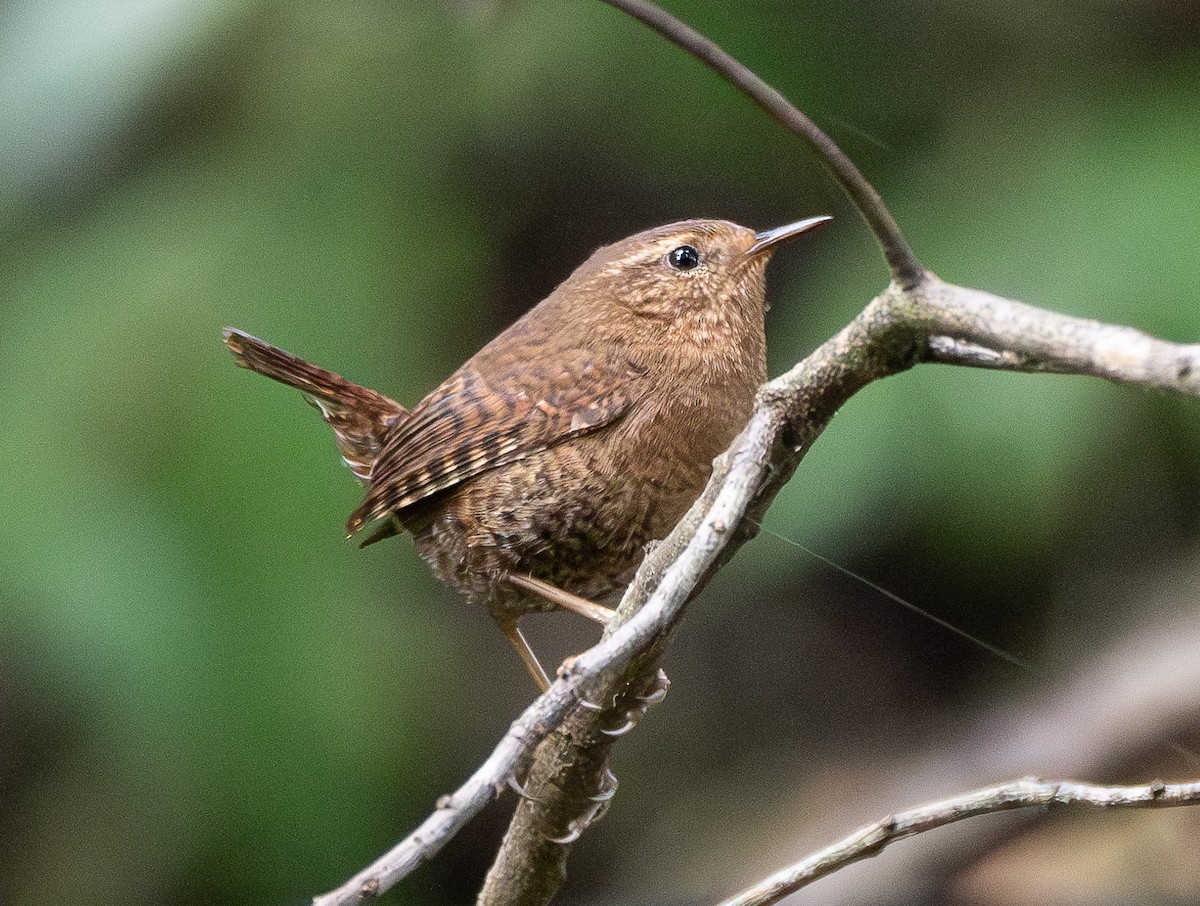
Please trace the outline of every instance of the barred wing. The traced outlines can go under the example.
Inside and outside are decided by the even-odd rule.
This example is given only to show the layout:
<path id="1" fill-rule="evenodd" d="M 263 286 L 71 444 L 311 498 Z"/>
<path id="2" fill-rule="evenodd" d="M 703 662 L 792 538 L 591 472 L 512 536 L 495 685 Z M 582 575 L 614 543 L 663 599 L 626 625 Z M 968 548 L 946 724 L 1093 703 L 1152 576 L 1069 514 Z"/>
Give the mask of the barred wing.
<path id="1" fill-rule="evenodd" d="M 566 365 L 559 363 L 552 368 L 528 362 L 489 378 L 468 363 L 422 402 L 388 434 L 371 475 L 368 496 L 347 522 L 347 531 L 353 535 L 369 524 L 480 474 L 609 425 L 626 413 L 632 404 L 631 394 L 642 371 L 625 365 L 615 373 L 611 365 L 601 367 L 584 353 Z"/>

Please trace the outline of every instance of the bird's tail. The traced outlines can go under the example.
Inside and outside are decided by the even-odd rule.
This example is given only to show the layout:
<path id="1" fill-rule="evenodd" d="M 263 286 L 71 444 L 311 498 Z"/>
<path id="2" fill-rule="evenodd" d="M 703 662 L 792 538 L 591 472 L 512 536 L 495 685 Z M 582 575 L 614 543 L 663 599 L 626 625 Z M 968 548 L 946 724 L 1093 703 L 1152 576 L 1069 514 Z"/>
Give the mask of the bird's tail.
<path id="1" fill-rule="evenodd" d="M 339 451 L 353 473 L 366 484 L 369 480 L 372 467 L 382 447 L 387 430 L 409 414 L 405 408 L 389 398 L 316 366 L 259 339 L 235 329 L 227 328 L 224 332 L 224 342 L 234 355 L 237 364 L 299 390 L 333 430 Z"/>

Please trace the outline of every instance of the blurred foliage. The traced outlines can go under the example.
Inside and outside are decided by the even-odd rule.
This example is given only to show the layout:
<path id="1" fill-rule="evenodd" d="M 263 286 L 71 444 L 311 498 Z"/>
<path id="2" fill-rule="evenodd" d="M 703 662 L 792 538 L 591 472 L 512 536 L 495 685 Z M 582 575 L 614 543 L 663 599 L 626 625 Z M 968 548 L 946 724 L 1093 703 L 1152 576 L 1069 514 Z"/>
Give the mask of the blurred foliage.
<path id="1" fill-rule="evenodd" d="M 339 881 L 406 831 L 478 762 L 533 690 L 486 614 L 470 612 L 434 583 L 404 541 L 358 552 L 339 531 L 358 494 L 318 421 L 292 393 L 234 368 L 218 339 L 221 326 L 237 325 L 404 401 L 414 401 L 601 244 L 660 221 L 713 214 L 764 227 L 827 210 L 839 223 L 773 264 L 772 368 L 785 369 L 843 323 L 884 283 L 884 269 L 865 229 L 805 149 L 702 67 L 603 5 L 585 0 L 285 2 L 217 0 L 12 0 L 0 6 L 0 769 L 0 902 L 297 903 Z M 1200 337 L 1198 218 L 1200 207 L 1200 36 L 1194 4 L 1164 0 L 1003 0 L 990 4 L 674 0 L 668 6 L 724 44 L 824 124 L 877 182 L 927 263 L 945 277 L 1080 315 L 1125 322 L 1178 340 Z M 1100 585 L 1126 562 L 1164 562 L 1197 535 L 1200 417 L 1194 405 L 1086 381 L 925 368 L 870 388 L 842 412 L 768 517 L 769 531 L 806 544 L 1026 658 L 1087 644 L 1063 629 L 1074 613 L 1102 626 L 1120 618 L 1122 602 L 1060 592 L 1084 580 Z M 671 656 L 677 692 L 621 755 L 623 796 L 575 861 L 574 895 L 649 902 L 667 870 L 620 853 L 676 851 L 669 864 L 687 866 L 687 842 L 665 838 L 653 816 L 682 778 L 712 792 L 733 772 L 764 785 L 787 753 L 912 737 L 923 713 L 1024 682 L 1001 663 L 835 574 L 769 533 L 745 551 L 696 612 Z M 505 809 L 496 809 L 393 897 L 396 902 L 466 902 L 485 868 Z M 568 649 L 591 637 L 548 617 L 537 643 Z"/>

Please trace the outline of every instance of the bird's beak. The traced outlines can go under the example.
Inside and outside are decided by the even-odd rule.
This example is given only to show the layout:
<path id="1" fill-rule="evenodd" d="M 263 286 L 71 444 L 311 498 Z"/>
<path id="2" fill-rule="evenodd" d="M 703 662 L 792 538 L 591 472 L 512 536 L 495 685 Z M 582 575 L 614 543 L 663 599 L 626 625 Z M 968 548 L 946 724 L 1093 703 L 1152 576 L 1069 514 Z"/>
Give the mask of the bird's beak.
<path id="1" fill-rule="evenodd" d="M 773 248 L 779 243 L 831 220 L 832 216 L 823 215 L 802 220 L 756 234 L 755 241 L 745 252 L 745 256 L 754 256 Z"/>

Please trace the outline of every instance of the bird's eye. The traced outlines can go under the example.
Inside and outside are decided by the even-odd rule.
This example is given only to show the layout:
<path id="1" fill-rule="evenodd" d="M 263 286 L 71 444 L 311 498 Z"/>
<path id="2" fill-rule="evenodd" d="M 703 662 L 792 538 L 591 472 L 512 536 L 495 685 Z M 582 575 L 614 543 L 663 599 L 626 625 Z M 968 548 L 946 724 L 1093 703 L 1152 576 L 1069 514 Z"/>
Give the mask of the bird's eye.
<path id="1" fill-rule="evenodd" d="M 701 261 L 699 252 L 691 245 L 683 245 L 674 249 L 667 254 L 666 260 L 670 267 L 683 271 L 689 271 L 699 266 Z"/>

